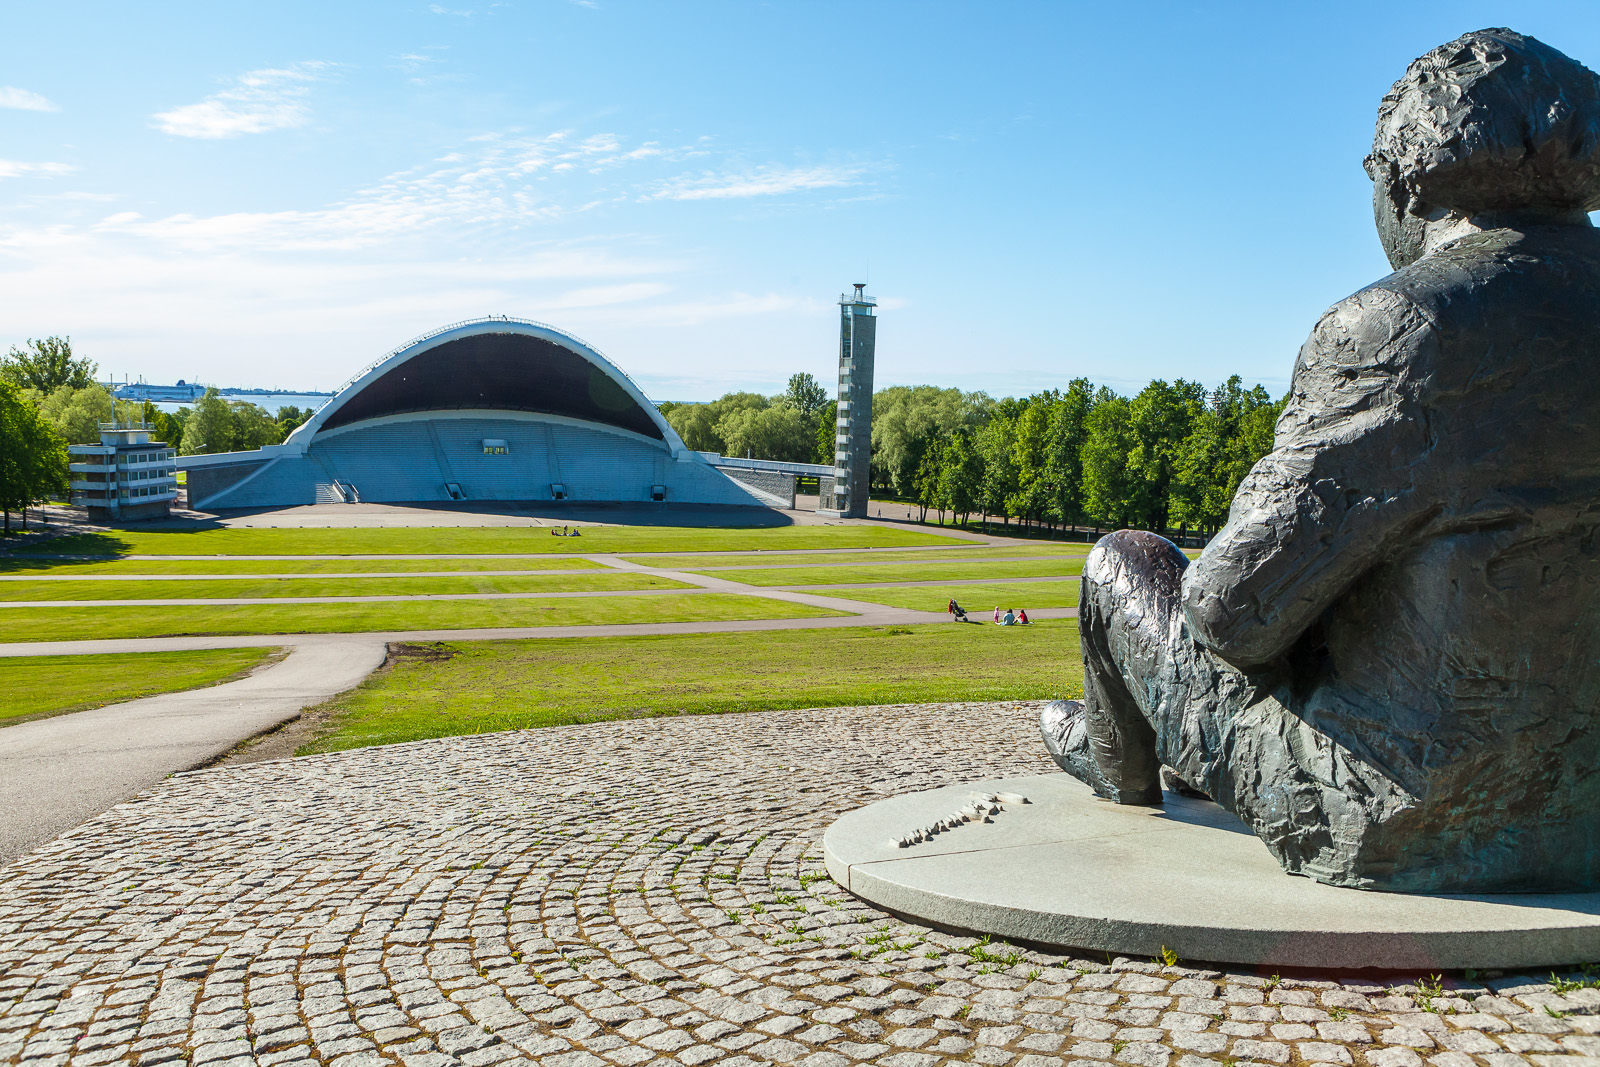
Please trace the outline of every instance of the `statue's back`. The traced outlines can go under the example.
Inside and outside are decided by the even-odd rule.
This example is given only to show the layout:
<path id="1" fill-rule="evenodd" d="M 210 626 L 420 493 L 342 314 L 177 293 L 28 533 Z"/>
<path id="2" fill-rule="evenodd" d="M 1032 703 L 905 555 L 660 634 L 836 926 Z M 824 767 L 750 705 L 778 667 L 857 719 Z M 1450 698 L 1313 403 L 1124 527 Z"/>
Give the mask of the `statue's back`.
<path id="1" fill-rule="evenodd" d="M 1440 863 L 1458 871 L 1515 871 L 1526 886 L 1593 885 L 1600 881 L 1600 857 L 1592 842 L 1600 799 L 1600 399 L 1600 231 L 1576 225 L 1482 232 L 1447 246 L 1376 284 L 1420 310 L 1431 323 L 1431 339 L 1413 350 L 1410 366 L 1385 368 L 1408 395 L 1402 409 L 1419 422 L 1419 452 L 1391 460 L 1438 507 L 1353 587 L 1299 643 L 1292 658 L 1306 670 L 1295 712 L 1346 745 L 1412 795 L 1369 833 L 1360 865 Z"/>

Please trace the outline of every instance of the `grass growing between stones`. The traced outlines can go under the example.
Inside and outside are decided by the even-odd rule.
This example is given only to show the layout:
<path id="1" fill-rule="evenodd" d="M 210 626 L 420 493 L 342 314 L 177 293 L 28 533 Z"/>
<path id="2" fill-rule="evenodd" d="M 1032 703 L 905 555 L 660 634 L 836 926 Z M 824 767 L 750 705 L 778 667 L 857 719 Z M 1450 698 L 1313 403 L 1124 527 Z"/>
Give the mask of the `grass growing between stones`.
<path id="1" fill-rule="evenodd" d="M 997 604 L 1003 613 L 1007 608 L 1033 609 L 1038 608 L 1075 607 L 1078 602 L 1080 581 L 1067 578 L 1051 581 L 934 585 L 928 586 L 871 588 L 839 588 L 823 586 L 808 588 L 806 592 L 837 598 L 926 611 L 944 611 L 949 599 L 954 598 L 975 620 L 986 619 Z"/>
<path id="2" fill-rule="evenodd" d="M 100 639 L 202 634 L 215 635 L 372 632 L 513 627 L 804 618 L 842 615 L 846 613 L 769 599 L 727 594 L 666 593 L 628 596 L 538 600 L 477 600 L 258 605 L 177 606 L 51 607 L 0 608 L 0 642 Z"/>
<path id="3" fill-rule="evenodd" d="M 804 549 L 894 547 L 952 543 L 952 538 L 910 530 L 871 526 L 795 526 L 764 528 L 723 528 L 619 526 L 591 526 L 578 537 L 554 537 L 549 527 L 272 528 L 222 528 L 164 531 L 122 531 L 62 536 L 30 544 L 17 555 L 48 553 L 98 556 L 143 555 L 254 554 L 285 555 L 426 553 L 590 553 L 735 551 L 765 549 Z"/>
<path id="4" fill-rule="evenodd" d="M 321 736 L 300 749 L 303 754 L 438 737 L 639 717 L 879 704 L 1036 699 L 1081 696 L 1082 676 L 1076 623 L 1061 619 L 1019 629 L 942 624 L 694 635 L 446 643 L 404 647 L 361 686 L 307 713 L 321 719 Z"/>
<path id="5" fill-rule="evenodd" d="M 277 654 L 271 647 L 218 650 L 0 658 L 0 674 L 5 680 L 4 700 L 0 700 L 0 727 L 31 719 L 220 683 L 242 675 Z"/>
<path id="6" fill-rule="evenodd" d="M 153 600 L 207 598 L 458 595 L 504 593 L 543 593 L 692 588 L 683 582 L 646 575 L 612 571 L 582 572 L 557 575 L 428 578 L 422 577 L 341 579 L 284 577 L 280 578 L 154 580 L 0 582 L 0 601 L 129 600 Z"/>

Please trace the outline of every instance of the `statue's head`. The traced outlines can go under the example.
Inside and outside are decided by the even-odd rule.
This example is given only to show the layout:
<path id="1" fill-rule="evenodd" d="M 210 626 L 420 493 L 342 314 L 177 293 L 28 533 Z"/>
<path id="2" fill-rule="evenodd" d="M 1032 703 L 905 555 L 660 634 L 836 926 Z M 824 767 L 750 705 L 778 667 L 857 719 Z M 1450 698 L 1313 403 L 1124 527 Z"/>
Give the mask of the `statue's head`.
<path id="1" fill-rule="evenodd" d="M 1600 208 L 1600 77 L 1552 47 L 1507 29 L 1486 29 L 1465 35 L 1418 58 L 1382 99 L 1372 153 L 1364 164 L 1375 185 L 1374 207 L 1380 238 L 1396 269 L 1421 257 L 1426 224 L 1446 219 L 1501 216 L 1555 221 L 1581 219 L 1584 212 Z"/>

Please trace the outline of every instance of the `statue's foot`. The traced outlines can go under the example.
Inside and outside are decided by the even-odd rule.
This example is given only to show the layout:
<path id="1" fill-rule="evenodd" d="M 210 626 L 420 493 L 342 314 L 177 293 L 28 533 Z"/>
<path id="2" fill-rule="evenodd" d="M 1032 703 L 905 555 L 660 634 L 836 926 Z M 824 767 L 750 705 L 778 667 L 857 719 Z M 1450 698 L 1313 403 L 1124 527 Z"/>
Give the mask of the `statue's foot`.
<path id="1" fill-rule="evenodd" d="M 1082 700 L 1058 700 L 1050 703 L 1040 712 L 1040 727 L 1047 750 L 1058 766 L 1077 779 L 1096 788 L 1099 784 L 1093 774 L 1093 768 Z"/>
<path id="2" fill-rule="evenodd" d="M 1166 790 L 1181 796 L 1200 799 L 1211 800 L 1209 794 L 1191 784 L 1169 767 L 1163 767 L 1161 771 L 1162 782 Z"/>
<path id="3" fill-rule="evenodd" d="M 1159 806 L 1162 802 L 1161 783 L 1156 779 L 1133 788 L 1110 780 L 1101 773 L 1092 755 L 1083 702 L 1078 700 L 1058 700 L 1050 703 L 1040 712 L 1040 728 L 1049 754 L 1064 771 L 1093 788 L 1097 795 L 1119 804 L 1145 806 Z"/>

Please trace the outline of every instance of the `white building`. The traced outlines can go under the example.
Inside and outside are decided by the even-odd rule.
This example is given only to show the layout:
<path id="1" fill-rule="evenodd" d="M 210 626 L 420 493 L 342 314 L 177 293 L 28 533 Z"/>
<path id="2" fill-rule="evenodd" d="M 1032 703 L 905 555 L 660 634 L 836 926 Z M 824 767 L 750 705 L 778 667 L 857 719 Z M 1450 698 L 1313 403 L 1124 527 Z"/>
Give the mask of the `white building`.
<path id="1" fill-rule="evenodd" d="M 175 452 L 164 442 L 150 440 L 150 426 L 139 423 L 101 423 L 100 430 L 101 444 L 69 445 L 72 504 L 87 506 L 89 519 L 102 521 L 166 517 L 177 494 Z"/>

